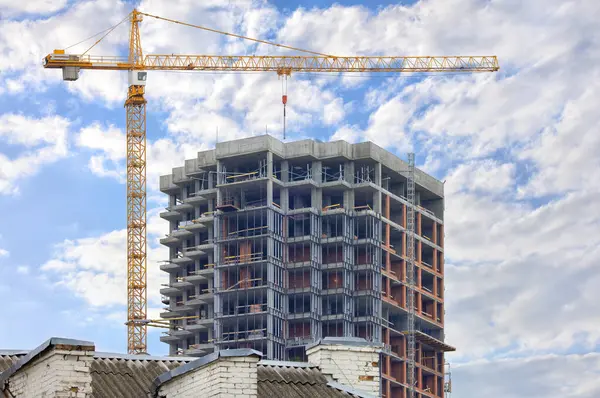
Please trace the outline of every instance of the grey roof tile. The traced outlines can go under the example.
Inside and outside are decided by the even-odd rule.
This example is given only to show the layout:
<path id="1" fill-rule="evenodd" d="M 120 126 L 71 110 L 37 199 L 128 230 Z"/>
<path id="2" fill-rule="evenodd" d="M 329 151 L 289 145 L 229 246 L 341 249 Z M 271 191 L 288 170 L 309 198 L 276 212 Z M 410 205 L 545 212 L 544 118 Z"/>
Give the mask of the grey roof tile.
<path id="1" fill-rule="evenodd" d="M 26 352 L 16 352 L 14 353 L 0 353 L 0 373 L 1 373 L 9 368 L 15 363 L 22 357 L 28 353 Z"/>
<path id="2" fill-rule="evenodd" d="M 287 364 L 277 365 L 263 364 L 258 363 L 258 394 L 259 398 L 279 397 L 292 398 L 302 398 L 306 397 L 317 398 L 329 398 L 348 397 L 352 395 L 327 385 L 328 381 L 318 368 L 313 366 L 294 366 Z"/>
<path id="3" fill-rule="evenodd" d="M 126 358 L 101 356 L 103 357 L 95 357 L 90 367 L 90 371 L 92 379 L 92 390 L 95 398 L 132 398 L 145 397 L 151 392 L 153 381 L 160 375 L 184 364 L 193 358 L 179 360 L 171 359 L 160 359 L 155 357 L 151 359 L 136 359 Z"/>

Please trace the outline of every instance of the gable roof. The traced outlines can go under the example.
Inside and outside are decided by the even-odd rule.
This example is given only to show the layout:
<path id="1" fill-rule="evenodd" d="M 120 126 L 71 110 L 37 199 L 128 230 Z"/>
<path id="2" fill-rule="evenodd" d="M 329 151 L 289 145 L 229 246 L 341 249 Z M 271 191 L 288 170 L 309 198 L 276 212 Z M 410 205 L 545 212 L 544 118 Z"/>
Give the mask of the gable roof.
<path id="1" fill-rule="evenodd" d="M 85 341 L 63 338 L 52 337 L 34 349 L 19 357 L 16 362 L 12 363 L 9 368 L 0 373 L 0 388 L 4 389 L 5 382 L 15 373 L 21 368 L 45 352 L 55 347 L 61 348 L 62 347 L 66 347 L 84 350 L 93 351 L 95 348 L 94 343 Z"/>

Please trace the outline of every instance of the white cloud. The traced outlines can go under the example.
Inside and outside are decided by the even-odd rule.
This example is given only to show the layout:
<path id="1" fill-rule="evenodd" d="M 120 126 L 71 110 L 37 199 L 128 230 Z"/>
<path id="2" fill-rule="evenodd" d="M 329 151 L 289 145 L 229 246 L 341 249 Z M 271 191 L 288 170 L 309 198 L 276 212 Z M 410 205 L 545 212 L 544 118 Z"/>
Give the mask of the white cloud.
<path id="1" fill-rule="evenodd" d="M 22 14 L 49 14 L 60 10 L 66 6 L 68 0 L 34 0 L 20 1 L 22 2 L 11 0 L 0 0 L 0 14 L 4 17 L 10 17 Z"/>
<path id="2" fill-rule="evenodd" d="M 2 114 L 0 118 L 0 140 L 11 146 L 26 149 L 19 152 L 17 156 L 11 158 L 4 153 L 0 153 L 0 194 L 19 194 L 18 180 L 36 174 L 43 165 L 52 163 L 68 155 L 68 146 L 67 135 L 70 123 L 67 119 L 59 116 L 50 116 L 37 119 L 18 114 Z"/>
<path id="3" fill-rule="evenodd" d="M 516 398 L 528 397 L 569 398 L 594 398 L 600 394 L 600 386 L 597 376 L 600 371 L 600 356 L 597 352 L 583 355 L 551 355 L 535 356 L 528 358 L 515 358 L 496 360 L 483 360 L 452 368 L 453 390 L 453 395 L 466 398 L 487 397 Z"/>
<path id="4" fill-rule="evenodd" d="M 126 137 L 123 131 L 113 125 L 103 126 L 99 122 L 95 122 L 90 125 L 81 129 L 76 138 L 76 145 L 82 148 L 89 149 L 101 154 L 91 156 L 88 165 L 89 169 L 98 176 L 115 178 L 121 182 L 125 182 L 125 167 L 122 161 L 125 157 L 126 147 Z"/>
<path id="5" fill-rule="evenodd" d="M 17 273 L 25 275 L 29 274 L 30 270 L 31 269 L 27 266 L 19 266 L 16 268 L 17 272 Z"/>
<path id="6" fill-rule="evenodd" d="M 339 128 L 330 138 L 331 141 L 339 140 L 343 140 L 348 142 L 353 143 L 359 142 L 362 138 L 362 133 L 358 126 L 352 126 L 346 125 Z"/>
<path id="7" fill-rule="evenodd" d="M 341 121 L 344 117 L 345 113 L 343 105 L 343 100 L 340 98 L 338 98 L 333 101 L 325 105 L 323 113 L 323 121 L 326 125 L 330 125 L 335 124 Z"/>
<path id="8" fill-rule="evenodd" d="M 72 240 L 66 240 L 56 245 L 53 257 L 42 266 L 41 270 L 48 275 L 57 287 L 67 288 L 83 299 L 90 306 L 102 311 L 110 311 L 115 306 L 126 305 L 127 300 L 126 289 L 127 264 L 126 257 L 126 230 L 117 230 L 99 236 Z M 167 274 L 159 270 L 157 262 L 168 258 L 167 248 L 157 245 L 158 239 L 164 235 L 167 225 L 158 215 L 162 209 L 148 211 L 148 259 L 147 263 L 148 275 L 148 300 L 151 305 L 160 303 L 159 291 L 161 283 Z"/>
<path id="9" fill-rule="evenodd" d="M 539 137 L 531 142 L 524 151 L 520 154 L 520 158 L 532 162 L 539 170 L 533 177 L 526 186 L 522 187 L 521 193 L 526 196 L 541 196 L 571 190 L 581 189 L 583 187 L 595 187 L 600 177 L 600 136 L 596 133 L 600 128 L 600 116 L 596 110 L 597 104 L 595 93 L 600 89 L 600 85 L 594 81 L 589 83 L 588 88 L 576 99 L 567 103 L 557 122 L 547 126 Z"/>
<path id="10" fill-rule="evenodd" d="M 0 257 L 8 257 L 10 255 L 9 251 L 8 251 L 5 249 L 0 248 Z"/>
<path id="11" fill-rule="evenodd" d="M 82 128 L 76 137 L 75 143 L 81 148 L 92 153 L 88 165 L 89 169 L 95 174 L 101 177 L 108 177 L 113 178 L 124 184 L 126 175 L 125 153 L 126 145 L 126 136 L 122 130 L 112 125 L 104 126 L 95 122 L 89 126 Z M 174 167 L 181 166 L 186 158 L 193 158 L 198 151 L 207 148 L 201 139 L 186 134 L 186 128 L 196 129 L 201 128 L 190 119 L 190 125 L 183 123 L 176 127 L 184 134 L 179 141 L 167 138 L 147 142 L 147 175 L 148 191 L 158 190 L 159 176 L 169 172 Z"/>
<path id="12" fill-rule="evenodd" d="M 45 90 L 49 84 L 61 82 L 61 72 L 57 70 L 48 70 L 41 67 L 43 58 L 55 49 L 65 48 L 108 28 L 120 22 L 126 15 L 126 8 L 123 2 L 110 0 L 91 0 L 76 3 L 61 13 L 47 18 L 16 20 L 4 21 L 0 28 L 0 52 L 4 55 L 0 60 L 0 68 L 11 81 L 11 86 L 6 88 L 20 93 L 26 89 L 34 92 Z M 127 43 L 127 24 L 123 24 L 93 49 L 93 53 L 103 55 L 114 55 L 115 45 Z M 80 54 L 95 42 L 91 40 L 67 50 L 72 53 Z M 107 93 L 111 93 L 110 85 L 106 85 L 104 89 Z M 7 85 L 4 77 L 0 82 L 0 87 Z M 63 2 L 52 2 L 56 5 Z M 34 3 L 44 3 L 38 0 Z M 96 94 L 103 92 L 99 89 Z M 30 4 L 28 1 L 21 4 Z"/>
<path id="13" fill-rule="evenodd" d="M 413 146 L 413 141 L 406 126 L 409 122 L 417 108 L 416 104 L 405 103 L 399 95 L 382 104 L 373 112 L 369 115 L 367 128 L 363 130 L 356 126 L 345 126 L 338 130 L 330 139 L 341 139 L 345 137 L 354 142 L 359 141 L 371 141 L 378 145 L 385 147 L 392 148 L 400 152 L 406 152 L 412 150 Z"/>
<path id="14" fill-rule="evenodd" d="M 480 161 L 470 161 L 462 164 L 453 170 L 451 174 L 446 177 L 445 194 L 450 195 L 464 191 L 468 191 L 478 193 L 493 193 L 498 194 L 504 192 L 515 184 L 515 165 L 511 163 L 500 163 L 490 159 Z"/>

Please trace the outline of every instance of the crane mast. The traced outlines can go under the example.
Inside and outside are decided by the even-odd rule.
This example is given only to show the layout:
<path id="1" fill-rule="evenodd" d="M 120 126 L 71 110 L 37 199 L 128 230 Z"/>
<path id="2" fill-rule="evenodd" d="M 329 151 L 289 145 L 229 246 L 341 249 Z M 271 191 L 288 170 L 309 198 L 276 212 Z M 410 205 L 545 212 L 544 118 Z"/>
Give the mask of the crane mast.
<path id="1" fill-rule="evenodd" d="M 147 326 L 168 327 L 166 320 L 147 320 L 147 285 L 146 164 L 146 101 L 144 97 L 147 71 L 154 70 L 167 71 L 274 72 L 285 78 L 293 72 L 368 73 L 391 72 L 395 73 L 452 72 L 458 73 L 481 72 L 493 72 L 500 69 L 496 56 L 334 56 L 296 48 L 172 20 L 133 10 L 130 14 L 129 56 L 97 56 L 87 54 L 105 35 L 83 54 L 66 54 L 64 50 L 55 50 L 42 59 L 44 68 L 63 70 L 63 80 L 70 81 L 78 80 L 80 69 L 99 70 L 128 70 L 129 84 L 126 102 L 127 184 L 127 303 L 128 353 L 139 354 L 147 352 Z M 139 25 L 144 15 L 150 17 L 222 34 L 310 54 L 302 56 L 292 55 L 259 56 L 251 55 L 236 56 L 212 55 L 143 55 Z M 409 394 L 413 398 L 415 385 L 414 269 L 414 154 L 409 154 L 408 196 L 409 200 L 407 225 L 409 297 L 408 366 Z M 283 99 L 284 107 L 288 96 L 284 93 Z M 126 19 L 109 29 L 109 33 Z"/>
<path id="2" fill-rule="evenodd" d="M 127 186 L 127 293 L 128 301 L 127 320 L 128 336 L 128 352 L 133 355 L 147 352 L 147 324 L 143 322 L 147 317 L 147 280 L 146 205 L 146 101 L 144 97 L 146 72 L 131 68 L 129 72 L 129 85 L 127 98 L 125 102 L 126 114 L 126 136 L 127 146 L 126 150 Z M 131 15 L 130 45 L 129 62 L 135 67 L 141 68 L 142 53 L 139 24 L 143 18 L 135 10 Z"/>

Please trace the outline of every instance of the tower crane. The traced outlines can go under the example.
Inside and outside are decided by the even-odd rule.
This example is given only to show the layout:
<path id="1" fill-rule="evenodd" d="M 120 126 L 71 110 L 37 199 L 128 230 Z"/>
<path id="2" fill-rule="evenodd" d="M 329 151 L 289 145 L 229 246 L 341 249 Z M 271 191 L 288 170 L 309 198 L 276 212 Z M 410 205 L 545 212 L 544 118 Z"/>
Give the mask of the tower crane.
<path id="1" fill-rule="evenodd" d="M 263 40 L 243 36 L 145 13 L 134 9 L 125 19 L 113 27 L 82 54 L 69 54 L 64 50 L 55 50 L 42 59 L 44 68 L 62 69 L 64 81 L 76 81 L 81 70 L 120 70 L 128 72 L 128 90 L 125 102 L 126 113 L 127 169 L 127 286 L 128 306 L 127 313 L 128 341 L 127 345 L 129 354 L 138 354 L 147 352 L 147 326 L 165 326 L 164 321 L 147 319 L 146 194 L 146 109 L 145 88 L 148 71 L 274 72 L 285 79 L 293 72 L 332 72 L 337 73 L 354 72 L 374 73 L 387 72 L 453 72 L 457 73 L 492 72 L 500 70 L 496 56 L 338 56 L 309 51 Z M 156 19 L 296 51 L 308 54 L 303 56 L 293 55 L 159 55 L 143 54 L 141 41 L 140 26 L 143 17 Z M 119 25 L 129 20 L 129 52 L 127 56 L 95 56 L 87 53 Z M 413 364 L 409 373 L 409 388 L 414 396 L 414 337 L 409 333 L 408 338 L 413 340 L 413 350 L 409 354 L 409 362 Z M 283 92 L 282 99 L 284 108 L 287 102 L 287 93 Z"/>

